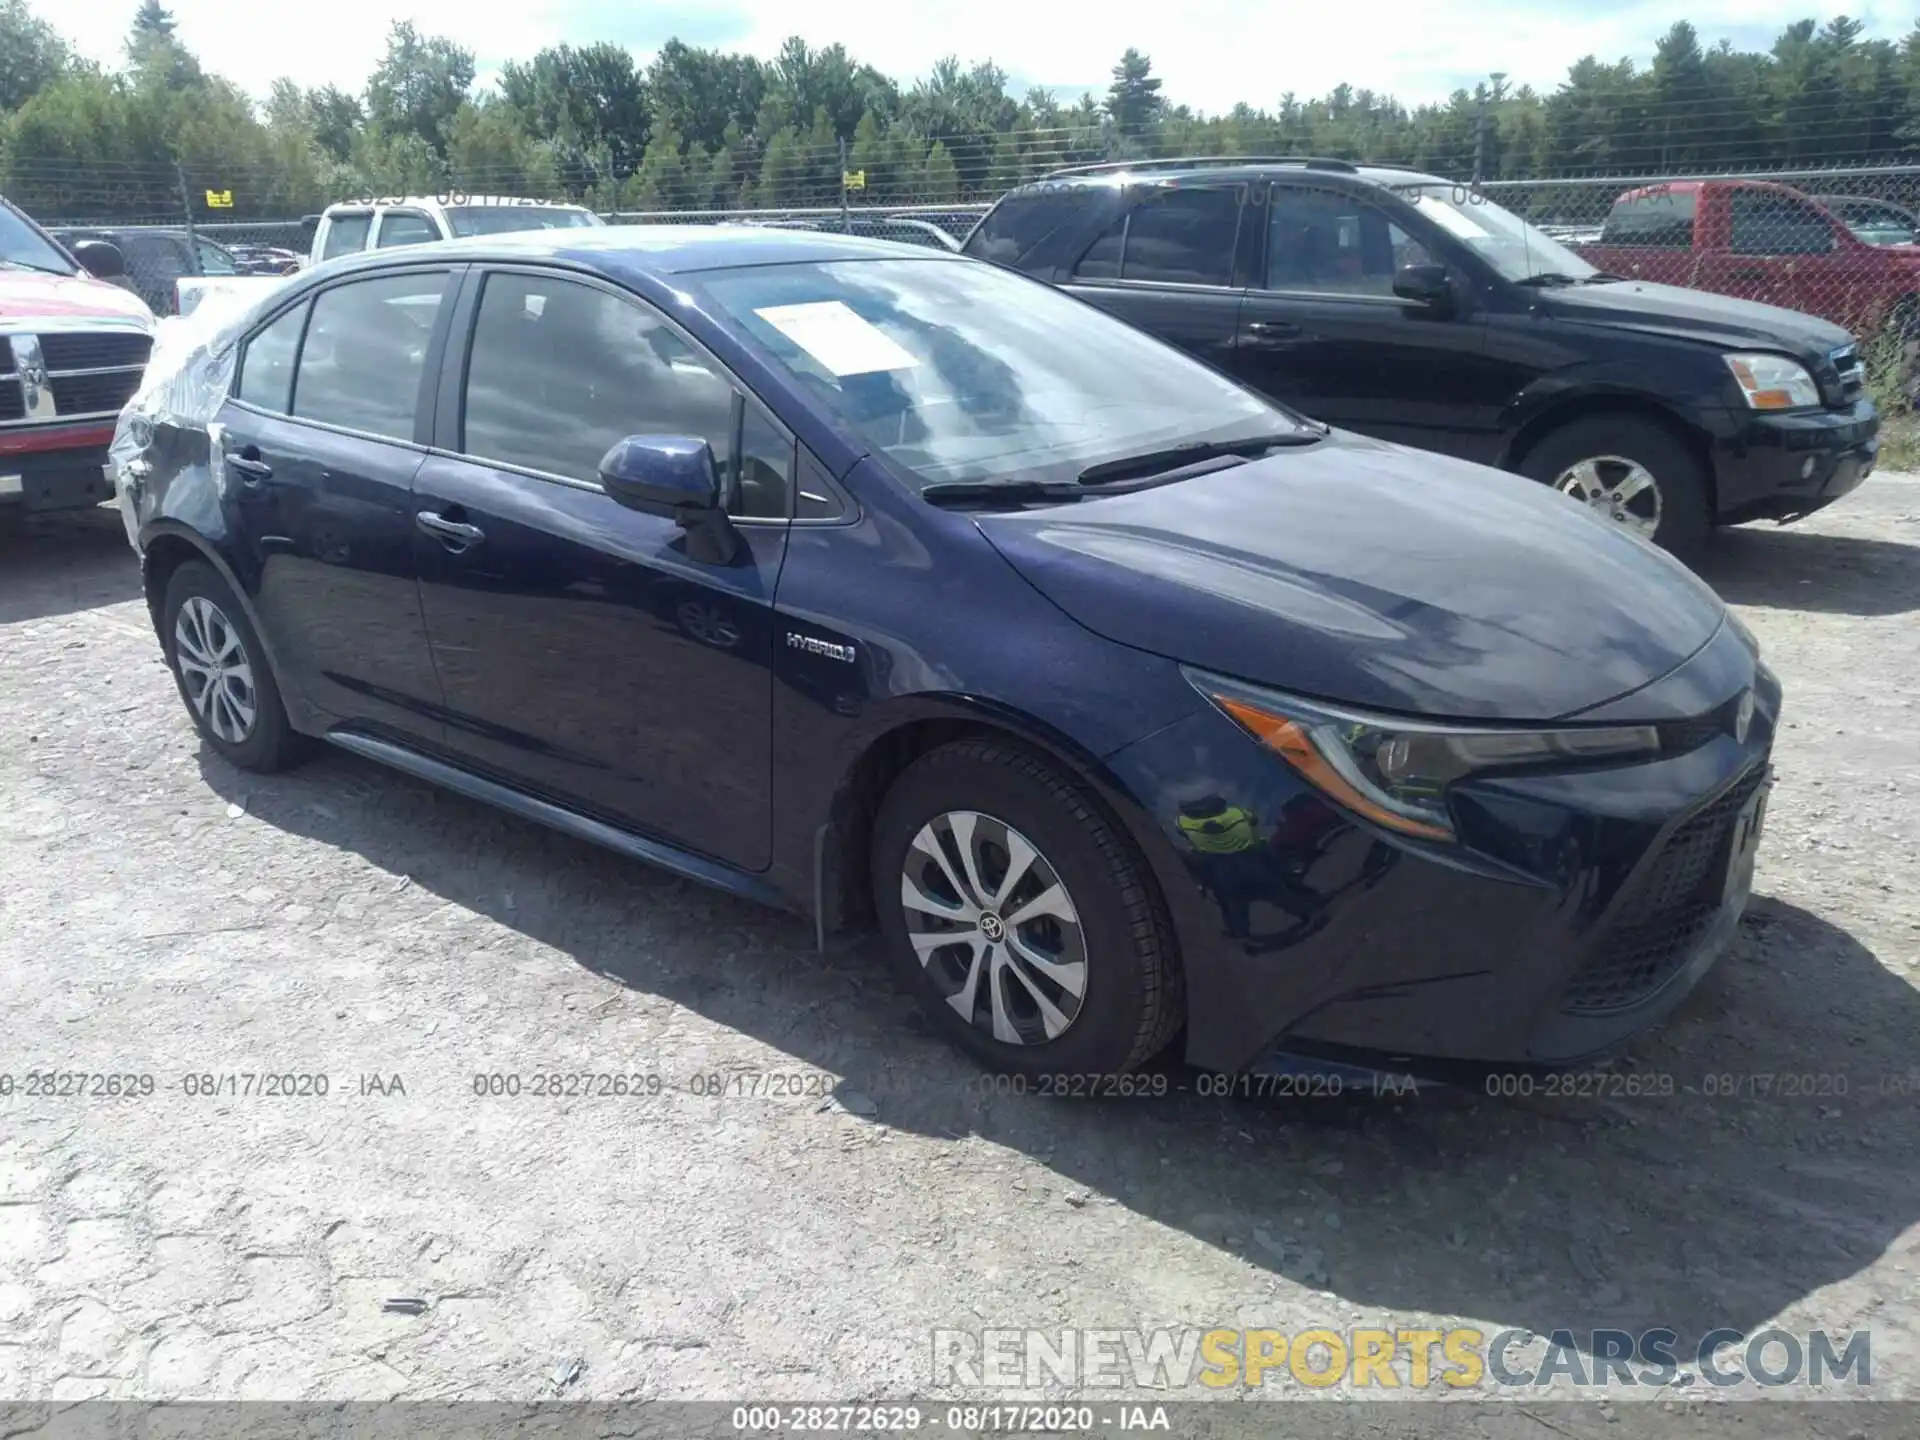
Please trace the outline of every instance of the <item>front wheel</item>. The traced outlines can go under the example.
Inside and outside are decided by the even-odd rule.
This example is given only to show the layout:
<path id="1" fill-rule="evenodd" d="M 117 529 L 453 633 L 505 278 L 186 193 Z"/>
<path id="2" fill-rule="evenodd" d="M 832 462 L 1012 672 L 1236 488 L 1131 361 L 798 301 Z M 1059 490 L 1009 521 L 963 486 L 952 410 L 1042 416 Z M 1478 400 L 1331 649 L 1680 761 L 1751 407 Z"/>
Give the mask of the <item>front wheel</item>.
<path id="1" fill-rule="evenodd" d="M 1031 752 L 989 739 L 943 745 L 915 762 L 897 780 L 879 809 L 871 850 L 873 892 L 888 950 L 906 986 L 916 994 L 939 1029 L 996 1071 L 1027 1076 L 1124 1073 L 1164 1048 L 1182 1018 L 1180 978 L 1157 893 L 1144 861 L 1083 788 Z"/>
<path id="2" fill-rule="evenodd" d="M 1549 484 L 1600 517 L 1685 558 L 1698 551 L 1711 527 L 1707 481 L 1699 462 L 1680 439 L 1659 424 L 1633 417 L 1601 415 L 1574 421 L 1550 433 L 1523 458 L 1519 470 L 1530 479 Z"/>

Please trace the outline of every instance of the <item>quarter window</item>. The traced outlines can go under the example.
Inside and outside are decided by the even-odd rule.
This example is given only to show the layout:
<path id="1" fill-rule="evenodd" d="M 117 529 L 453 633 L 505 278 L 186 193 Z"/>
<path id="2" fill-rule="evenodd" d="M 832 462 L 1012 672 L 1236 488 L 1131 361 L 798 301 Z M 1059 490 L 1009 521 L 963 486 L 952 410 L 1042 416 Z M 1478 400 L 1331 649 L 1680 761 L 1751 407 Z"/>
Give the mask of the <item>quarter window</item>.
<path id="1" fill-rule="evenodd" d="M 298 366 L 292 413 L 298 418 L 315 420 L 375 435 L 410 441 L 414 436 L 416 404 L 429 343 L 447 278 L 443 271 L 386 276 L 339 285 L 322 292 L 317 298 Z"/>
<path id="2" fill-rule="evenodd" d="M 697 436 L 709 441 L 719 473 L 738 505 L 747 504 L 747 486 L 732 469 L 736 395 L 731 384 L 667 324 L 632 302 L 598 289 L 555 277 L 499 272 L 486 278 L 474 332 L 464 396 L 462 450 L 472 456 L 577 480 L 596 482 L 600 460 L 621 438 L 646 434 Z M 774 471 L 783 486 L 791 466 L 791 444 L 782 440 L 770 456 L 766 440 L 756 438 L 751 503 L 760 507 Z M 780 494 L 778 514 L 785 515 L 786 496 Z"/>
<path id="3" fill-rule="evenodd" d="M 1321 292 L 1370 296 L 1391 296 L 1394 273 L 1405 265 L 1431 263 L 1429 251 L 1373 207 L 1341 192 L 1275 185 L 1269 205 L 1267 288 L 1273 290 Z"/>
<path id="4" fill-rule="evenodd" d="M 238 398 L 247 403 L 277 414 L 289 413 L 299 343 L 309 307 L 302 303 L 279 317 L 249 341 L 243 357 Z"/>

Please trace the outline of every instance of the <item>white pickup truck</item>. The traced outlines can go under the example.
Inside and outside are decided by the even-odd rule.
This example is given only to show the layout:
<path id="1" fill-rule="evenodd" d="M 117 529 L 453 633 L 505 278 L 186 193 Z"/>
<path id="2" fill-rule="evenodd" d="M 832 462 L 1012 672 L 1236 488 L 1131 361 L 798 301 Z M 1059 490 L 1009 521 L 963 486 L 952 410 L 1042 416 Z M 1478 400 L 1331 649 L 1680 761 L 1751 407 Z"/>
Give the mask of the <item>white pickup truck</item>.
<path id="1" fill-rule="evenodd" d="M 604 222 L 592 211 L 578 205 L 526 198 L 448 192 L 437 196 L 369 197 L 330 205 L 319 219 L 306 266 L 372 249 L 394 248 L 459 237 L 528 230 L 601 226 Z M 285 276 L 183 276 L 175 283 L 179 315 L 189 315 L 207 294 L 280 283 Z"/>

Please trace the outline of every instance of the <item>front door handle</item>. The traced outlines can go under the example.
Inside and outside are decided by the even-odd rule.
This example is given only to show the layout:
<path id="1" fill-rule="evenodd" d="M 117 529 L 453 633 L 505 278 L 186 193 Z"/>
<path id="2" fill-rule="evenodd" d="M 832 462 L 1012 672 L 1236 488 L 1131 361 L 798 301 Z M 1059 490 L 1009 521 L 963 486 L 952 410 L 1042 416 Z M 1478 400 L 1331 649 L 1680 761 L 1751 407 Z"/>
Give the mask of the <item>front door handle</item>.
<path id="1" fill-rule="evenodd" d="M 437 538 L 448 548 L 456 552 L 467 549 L 484 541 L 484 532 L 476 526 L 462 522 L 450 520 L 431 511 L 423 511 L 416 514 L 416 523 L 421 530 Z"/>
<path id="2" fill-rule="evenodd" d="M 1250 322 L 1246 328 L 1250 339 L 1255 344 L 1276 344 L 1298 339 L 1302 334 L 1301 326 L 1292 322 L 1267 320 Z"/>

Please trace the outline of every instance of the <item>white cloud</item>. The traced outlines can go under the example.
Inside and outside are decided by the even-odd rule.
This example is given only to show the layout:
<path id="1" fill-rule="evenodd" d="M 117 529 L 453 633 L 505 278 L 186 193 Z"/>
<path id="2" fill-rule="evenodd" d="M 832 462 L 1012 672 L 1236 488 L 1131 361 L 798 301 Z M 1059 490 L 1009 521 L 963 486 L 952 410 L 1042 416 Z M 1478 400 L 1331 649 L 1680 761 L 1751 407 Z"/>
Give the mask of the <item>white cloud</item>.
<path id="1" fill-rule="evenodd" d="M 1240 101 L 1269 106 L 1286 90 L 1308 97 L 1343 81 L 1415 101 L 1436 98 L 1493 70 L 1550 89 L 1581 55 L 1649 57 L 1654 41 L 1679 14 L 1689 17 L 1709 44 L 1724 33 L 1744 47 L 1768 44 L 1778 28 L 1814 8 L 1794 0 L 1489 0 L 1434 4 L 1427 0 L 1366 0 L 1356 5 L 1295 6 L 1264 0 L 1191 0 L 1185 5 L 1118 0 L 1100 4 L 1036 4 L 1027 0 L 811 0 L 803 7 L 768 0 L 722 0 L 716 5 L 637 9 L 609 0 L 531 0 L 524 4 L 481 6 L 466 0 L 415 0 L 398 10 L 385 0 L 172 0 L 181 37 L 209 69 L 263 95 L 276 77 L 358 88 L 381 53 L 389 19 L 410 17 L 426 32 L 450 35 L 475 50 L 483 71 L 551 43 L 614 40 L 647 55 L 670 35 L 770 56 L 790 33 L 818 44 L 842 41 L 855 56 L 898 78 L 918 76 L 942 55 L 991 59 L 1022 79 L 1064 88 L 1104 84 L 1120 50 L 1131 44 L 1149 54 L 1170 98 L 1215 113 Z M 87 55 L 116 64 L 134 0 L 30 0 Z M 1819 18 L 1846 12 L 1867 22 L 1870 34 L 1898 36 L 1911 21 L 1904 10 L 1877 2 L 1822 6 Z"/>

